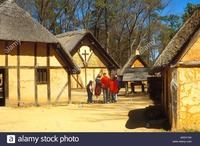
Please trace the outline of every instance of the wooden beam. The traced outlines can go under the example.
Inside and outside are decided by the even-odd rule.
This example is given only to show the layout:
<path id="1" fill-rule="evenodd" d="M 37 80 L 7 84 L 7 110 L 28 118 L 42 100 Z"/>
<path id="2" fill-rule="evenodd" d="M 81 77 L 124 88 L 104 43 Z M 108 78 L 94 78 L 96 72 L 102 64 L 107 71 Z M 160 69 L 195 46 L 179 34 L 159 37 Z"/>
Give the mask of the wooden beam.
<path id="1" fill-rule="evenodd" d="M 19 69 L 20 65 L 20 45 L 18 45 L 17 48 L 17 88 L 18 102 L 22 101 L 21 100 L 21 96 L 20 87 L 20 67 Z"/>
<path id="2" fill-rule="evenodd" d="M 8 99 L 9 97 L 9 79 L 8 64 L 8 53 L 9 52 L 5 51 L 5 98 Z M 5 45 L 5 50 L 6 50 L 8 46 L 8 42 L 6 40 Z"/>
<path id="3" fill-rule="evenodd" d="M 70 105 L 72 101 L 71 100 L 71 75 L 72 74 L 68 73 L 68 102 Z"/>
<path id="4" fill-rule="evenodd" d="M 79 85 L 82 87 L 80 88 L 84 88 L 81 84 L 82 83 L 78 83 L 80 82 L 73 76 L 75 75 L 71 75 L 78 84 Z"/>
<path id="5" fill-rule="evenodd" d="M 96 78 L 95 73 L 95 69 L 93 69 L 93 80 L 95 81 Z"/>
<path id="6" fill-rule="evenodd" d="M 87 68 L 85 66 L 85 86 L 86 88 L 88 82 L 87 79 L 88 81 L 87 74 Z"/>
<path id="7" fill-rule="evenodd" d="M 192 61 L 190 62 L 180 62 L 179 61 L 178 66 L 183 67 L 188 67 L 186 66 L 191 67 L 199 67 L 200 65 L 200 61 Z"/>
<path id="8" fill-rule="evenodd" d="M 80 79 L 78 77 L 80 76 L 77 74 L 76 73 L 77 81 Z M 77 84 L 77 88 L 78 90 L 78 85 L 79 85 L 77 82 L 76 86 Z"/>
<path id="9" fill-rule="evenodd" d="M 35 76 L 34 80 L 36 81 L 34 81 L 35 83 L 34 82 L 35 90 L 35 103 L 37 106 L 38 102 L 38 94 L 37 81 L 37 43 L 35 43 L 34 46 L 34 66 L 35 70 L 34 68 Z"/>
<path id="10" fill-rule="evenodd" d="M 51 92 L 50 79 L 50 44 L 47 44 L 47 92 L 48 96 L 47 94 L 48 100 L 49 103 L 51 100 Z"/>
<path id="11" fill-rule="evenodd" d="M 35 66 L 19 66 L 20 69 L 35 69 Z M 63 67 L 66 71 L 68 68 L 69 67 L 64 67 L 60 66 L 62 67 L 57 66 L 59 67 L 53 66 L 49 67 L 51 69 L 63 69 Z M 19 67 L 15 66 L 8 66 L 8 69 L 16 69 Z M 6 67 L 4 66 L 0 66 L 2 68 Z"/>
<path id="12" fill-rule="evenodd" d="M 123 83 L 125 84 L 125 96 L 128 96 L 128 82 Z"/>
<path id="13" fill-rule="evenodd" d="M 66 88 L 68 86 L 69 82 L 66 82 L 66 83 L 61 90 L 58 95 L 55 102 L 57 102 L 62 94 Z M 69 92 L 70 92 L 70 91 L 69 90 Z"/>

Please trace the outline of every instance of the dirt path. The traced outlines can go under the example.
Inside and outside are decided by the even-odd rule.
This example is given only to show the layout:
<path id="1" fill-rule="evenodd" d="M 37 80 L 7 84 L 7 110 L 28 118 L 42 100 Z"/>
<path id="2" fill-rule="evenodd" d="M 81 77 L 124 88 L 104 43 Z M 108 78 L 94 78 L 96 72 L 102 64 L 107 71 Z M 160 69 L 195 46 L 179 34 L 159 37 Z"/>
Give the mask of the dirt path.
<path id="1" fill-rule="evenodd" d="M 86 101 L 86 97 L 85 93 L 77 93 L 73 93 L 73 104 L 65 105 L 67 104 L 49 105 L 43 105 L 38 107 L 32 106 L 34 107 L 0 107 L 0 132 L 155 132 L 162 131 L 157 127 L 147 128 L 145 127 L 147 122 L 144 118 L 144 108 L 150 105 L 153 105 L 153 102 L 149 99 L 148 95 L 140 94 L 128 97 L 120 96 L 118 103 L 114 103 L 104 104 L 100 103 L 88 104 L 82 103 Z M 80 98 L 79 94 L 82 96 Z"/>

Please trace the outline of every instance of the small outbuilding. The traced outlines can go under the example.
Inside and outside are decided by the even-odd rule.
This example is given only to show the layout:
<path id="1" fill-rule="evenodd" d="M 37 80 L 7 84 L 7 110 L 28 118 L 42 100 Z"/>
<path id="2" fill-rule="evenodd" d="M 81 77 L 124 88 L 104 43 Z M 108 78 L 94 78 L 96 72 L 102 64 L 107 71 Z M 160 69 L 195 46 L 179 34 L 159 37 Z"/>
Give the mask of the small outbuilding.
<path id="1" fill-rule="evenodd" d="M 150 73 L 161 73 L 163 84 L 163 88 L 162 107 L 165 114 L 169 120 L 172 129 L 191 130 L 200 130 L 200 6 L 180 29 L 169 43 L 161 54 L 156 61 Z"/>
<path id="2" fill-rule="evenodd" d="M 72 88 L 85 88 L 89 81 L 91 80 L 95 80 L 95 79 L 98 74 L 103 74 L 105 71 L 108 75 L 112 75 L 117 74 L 117 69 L 119 69 L 120 68 L 116 61 L 112 58 L 96 39 L 89 31 L 82 29 L 83 30 L 72 31 L 61 34 L 60 34 L 56 36 L 60 43 L 64 46 L 65 50 L 65 51 L 69 51 L 75 62 L 79 67 L 77 68 L 81 70 L 81 73 L 76 75 L 72 75 Z"/>
<path id="3" fill-rule="evenodd" d="M 121 86 L 122 84 L 125 88 L 125 94 L 127 94 L 129 93 L 128 88 L 129 85 L 128 84 L 130 83 L 132 91 L 130 92 L 135 92 L 135 86 L 141 86 L 141 91 L 144 92 L 145 92 L 145 87 L 148 75 L 149 70 L 149 66 L 148 65 L 142 56 L 138 54 L 137 55 L 133 54 L 135 55 L 132 55 L 125 65 L 123 67 L 118 73 L 118 76 L 121 82 Z"/>

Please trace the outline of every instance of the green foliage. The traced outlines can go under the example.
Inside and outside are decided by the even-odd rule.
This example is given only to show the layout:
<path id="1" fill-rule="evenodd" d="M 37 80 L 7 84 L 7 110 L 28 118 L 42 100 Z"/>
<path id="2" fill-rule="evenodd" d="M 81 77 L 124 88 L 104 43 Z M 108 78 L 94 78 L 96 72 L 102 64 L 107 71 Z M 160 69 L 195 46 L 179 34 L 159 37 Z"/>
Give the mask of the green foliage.
<path id="1" fill-rule="evenodd" d="M 170 36 L 171 34 L 170 38 L 174 37 L 173 36 L 178 30 L 182 24 L 182 22 L 180 16 L 179 16 L 172 14 L 168 16 L 166 16 L 162 19 L 167 23 L 165 24 L 169 31 L 170 31 Z"/>
<path id="2" fill-rule="evenodd" d="M 187 6 L 184 11 L 185 11 L 185 12 L 182 17 L 183 22 L 186 22 L 188 19 L 193 13 L 200 5 L 198 4 L 193 4 L 189 2 L 187 5 Z"/>

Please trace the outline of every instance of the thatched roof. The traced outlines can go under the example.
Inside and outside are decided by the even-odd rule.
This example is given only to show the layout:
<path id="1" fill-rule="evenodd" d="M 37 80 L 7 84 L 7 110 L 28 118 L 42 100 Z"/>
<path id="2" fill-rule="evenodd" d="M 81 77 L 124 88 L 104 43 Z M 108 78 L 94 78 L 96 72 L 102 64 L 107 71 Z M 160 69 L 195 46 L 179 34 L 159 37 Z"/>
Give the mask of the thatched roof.
<path id="1" fill-rule="evenodd" d="M 68 67 L 71 73 L 75 74 L 80 72 L 79 67 L 74 63 L 72 58 L 68 51 L 64 51 L 62 44 L 58 45 L 59 43 L 55 36 L 45 28 L 34 20 L 33 19 L 28 12 L 27 12 L 21 8 L 12 0 L 8 0 L 6 1 L 0 5 L 0 40 L 9 41 L 33 42 L 51 43 L 52 44 L 59 55 L 63 60 Z"/>
<path id="2" fill-rule="evenodd" d="M 39 42 L 52 43 L 56 43 L 58 42 L 54 35 L 51 33 L 45 28 L 34 20 L 33 19 L 28 12 L 27 12 L 21 8 L 12 0 L 8 0 L 6 1 L 0 5 L 0 40 L 8 40 L 15 41 L 15 40 L 31 42 Z"/>
<path id="3" fill-rule="evenodd" d="M 71 55 L 75 55 L 73 54 L 78 50 L 76 50 L 78 45 L 86 38 L 88 38 L 89 39 L 91 43 L 95 48 L 93 51 L 99 58 L 100 56 L 101 61 L 105 63 L 106 66 L 110 69 L 116 69 L 120 68 L 116 61 L 114 60 L 113 59 L 101 45 L 92 34 L 92 33 L 86 30 L 82 29 L 83 30 L 72 31 L 57 35 L 56 37 L 62 45 L 64 47 L 65 51 L 69 51 Z"/>
<path id="4" fill-rule="evenodd" d="M 122 70 L 121 68 L 118 72 L 118 75 L 123 75 L 126 69 L 131 68 L 131 67 L 136 60 L 139 60 L 145 68 L 148 68 L 149 66 L 141 55 L 137 55 L 133 54 L 122 68 Z"/>
<path id="5" fill-rule="evenodd" d="M 152 71 L 153 72 L 159 72 L 170 65 L 176 63 L 178 55 L 179 57 L 183 52 L 184 50 L 191 39 L 195 34 L 200 27 L 200 6 L 193 14 L 185 23 L 179 30 L 160 55 L 153 66 Z"/>
<path id="6" fill-rule="evenodd" d="M 81 42 L 85 35 L 90 34 L 90 32 L 86 30 L 82 29 L 81 30 L 73 31 L 71 31 L 57 35 L 56 34 L 56 38 L 60 41 L 58 42 L 62 43 L 69 52 L 72 52 L 75 47 Z"/>

